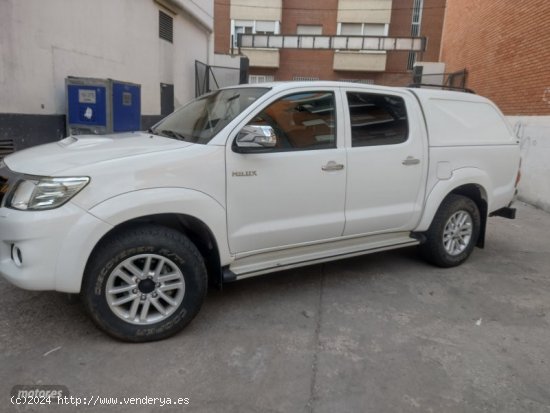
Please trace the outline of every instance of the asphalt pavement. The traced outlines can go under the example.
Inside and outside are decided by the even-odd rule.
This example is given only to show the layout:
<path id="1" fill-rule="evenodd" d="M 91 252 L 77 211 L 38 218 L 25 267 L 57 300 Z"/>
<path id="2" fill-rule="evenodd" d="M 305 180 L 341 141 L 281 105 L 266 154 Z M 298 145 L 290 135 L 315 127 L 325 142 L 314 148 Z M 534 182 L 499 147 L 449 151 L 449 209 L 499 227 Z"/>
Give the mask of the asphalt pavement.
<path id="1" fill-rule="evenodd" d="M 223 291 L 210 291 L 199 315 L 183 332 L 168 340 L 144 344 L 123 344 L 98 331 L 80 308 L 58 293 L 23 291 L 0 279 L 0 412 L 222 412 L 226 413 L 271 412 L 550 412 L 550 214 L 519 203 L 518 219 L 490 218 L 485 250 L 476 249 L 470 259 L 459 268 L 443 269 L 430 266 L 417 257 L 415 247 L 282 272 L 226 285 Z M 64 385 L 73 399 L 73 405 L 12 405 L 9 397 L 16 385 Z"/>

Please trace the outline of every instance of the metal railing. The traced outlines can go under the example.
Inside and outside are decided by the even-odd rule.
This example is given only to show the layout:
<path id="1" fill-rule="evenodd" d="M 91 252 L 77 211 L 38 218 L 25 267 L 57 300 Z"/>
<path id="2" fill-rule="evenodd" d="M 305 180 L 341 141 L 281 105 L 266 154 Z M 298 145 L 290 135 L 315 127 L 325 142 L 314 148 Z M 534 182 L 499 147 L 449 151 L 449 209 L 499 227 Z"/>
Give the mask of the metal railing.
<path id="1" fill-rule="evenodd" d="M 425 37 L 399 37 L 377 36 L 349 36 L 341 35 L 337 36 L 315 35 L 282 35 L 260 34 L 238 34 L 237 41 L 238 48 L 256 48 L 279 49 L 289 48 L 300 49 L 350 50 L 357 51 L 394 51 L 401 50 L 417 52 L 422 52 L 426 50 L 427 41 Z"/>

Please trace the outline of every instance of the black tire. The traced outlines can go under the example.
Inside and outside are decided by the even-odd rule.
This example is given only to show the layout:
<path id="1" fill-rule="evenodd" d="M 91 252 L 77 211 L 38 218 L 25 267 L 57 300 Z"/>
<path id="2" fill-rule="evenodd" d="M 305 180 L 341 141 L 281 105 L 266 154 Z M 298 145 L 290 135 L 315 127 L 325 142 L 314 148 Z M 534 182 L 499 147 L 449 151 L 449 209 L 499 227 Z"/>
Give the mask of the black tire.
<path id="1" fill-rule="evenodd" d="M 480 213 L 478 208 L 474 201 L 467 197 L 460 195 L 450 194 L 444 200 L 440 206 L 426 234 L 426 241 L 420 247 L 420 251 L 423 257 L 429 262 L 440 267 L 451 267 L 460 265 L 470 256 L 478 240 L 480 229 Z M 466 212 L 469 216 L 471 220 L 471 235 L 466 243 L 462 244 L 459 249 L 464 248 L 461 252 L 452 254 L 446 249 L 443 238 L 445 229 L 450 219 L 461 211 Z"/>
<path id="2" fill-rule="evenodd" d="M 110 336 L 129 342 L 145 342 L 159 340 L 172 336 L 183 329 L 196 316 L 202 305 L 207 289 L 207 273 L 203 258 L 195 246 L 186 236 L 175 230 L 166 227 L 146 224 L 129 229 L 109 237 L 100 244 L 91 257 L 86 268 L 81 293 L 81 298 L 85 308 L 96 325 Z M 148 303 L 144 315 L 154 314 L 158 321 L 153 318 L 149 321 L 146 316 L 142 321 L 134 310 L 133 322 L 125 319 L 120 315 L 124 310 L 124 305 L 113 304 L 120 296 L 106 292 L 106 286 L 110 285 L 109 291 L 118 288 L 131 288 L 132 284 L 121 284 L 120 268 L 124 269 L 124 277 L 128 276 L 125 263 L 135 264 L 141 259 L 143 263 L 147 258 L 150 262 L 142 268 L 143 274 L 156 263 L 160 279 L 170 277 L 168 269 L 179 278 L 166 283 L 172 291 L 163 290 L 164 284 L 146 281 L 146 286 L 141 278 L 134 277 L 134 281 L 138 287 L 120 294 L 124 297 L 132 297 L 129 306 L 135 301 L 143 300 L 135 305 L 140 315 L 144 307 L 143 295 Z M 177 294 L 177 298 L 169 297 L 173 304 L 161 300 L 171 294 Z M 171 309 L 164 314 L 156 308 L 158 304 L 162 310 L 165 306 Z M 181 287 L 171 287 L 170 282 L 181 283 Z M 120 284 L 113 287 L 115 280 Z M 150 302 L 155 301 L 155 306 Z"/>

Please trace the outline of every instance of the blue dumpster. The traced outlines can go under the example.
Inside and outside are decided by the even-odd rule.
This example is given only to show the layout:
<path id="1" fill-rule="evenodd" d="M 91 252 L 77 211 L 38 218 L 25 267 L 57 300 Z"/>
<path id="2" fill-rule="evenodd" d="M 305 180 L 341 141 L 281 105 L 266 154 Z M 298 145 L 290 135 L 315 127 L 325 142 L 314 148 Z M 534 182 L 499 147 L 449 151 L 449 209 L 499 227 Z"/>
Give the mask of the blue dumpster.
<path id="1" fill-rule="evenodd" d="M 120 132 L 141 130 L 141 106 L 140 85 L 111 79 L 103 79 L 68 77 L 66 81 L 67 116 L 67 131 L 69 135 L 82 134 L 102 134 Z"/>

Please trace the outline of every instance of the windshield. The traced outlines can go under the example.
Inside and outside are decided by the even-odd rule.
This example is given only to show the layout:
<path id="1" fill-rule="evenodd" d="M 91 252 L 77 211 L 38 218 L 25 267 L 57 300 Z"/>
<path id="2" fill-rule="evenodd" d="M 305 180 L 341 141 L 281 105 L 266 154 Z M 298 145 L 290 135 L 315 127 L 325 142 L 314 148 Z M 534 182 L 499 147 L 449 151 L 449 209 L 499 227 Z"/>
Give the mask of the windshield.
<path id="1" fill-rule="evenodd" d="M 156 124 L 150 131 L 154 134 L 193 143 L 206 144 L 220 131 L 255 101 L 269 90 L 268 88 L 232 88 L 219 90 L 200 97 L 192 101 Z"/>

